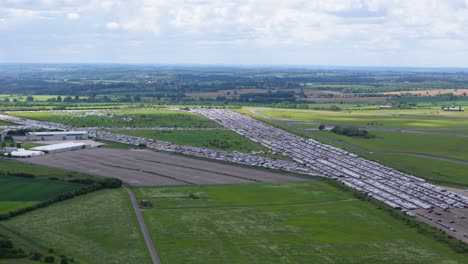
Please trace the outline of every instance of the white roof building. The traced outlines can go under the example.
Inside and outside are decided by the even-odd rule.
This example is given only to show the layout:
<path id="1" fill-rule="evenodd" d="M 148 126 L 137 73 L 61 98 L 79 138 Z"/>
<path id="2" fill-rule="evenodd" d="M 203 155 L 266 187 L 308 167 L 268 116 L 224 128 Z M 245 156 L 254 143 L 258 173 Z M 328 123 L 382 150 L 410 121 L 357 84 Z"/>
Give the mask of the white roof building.
<path id="1" fill-rule="evenodd" d="M 67 142 L 63 143 L 48 145 L 31 148 L 31 150 L 40 151 L 47 153 L 54 153 L 67 151 L 83 149 L 86 148 L 86 144 L 82 143 L 70 142 Z"/>
<path id="2" fill-rule="evenodd" d="M 27 158 L 44 155 L 44 152 L 40 151 L 34 151 L 22 149 L 17 149 L 19 150 L 13 151 L 10 153 L 12 157 L 23 158 Z M 4 154 L 7 155 L 9 154 Z"/>

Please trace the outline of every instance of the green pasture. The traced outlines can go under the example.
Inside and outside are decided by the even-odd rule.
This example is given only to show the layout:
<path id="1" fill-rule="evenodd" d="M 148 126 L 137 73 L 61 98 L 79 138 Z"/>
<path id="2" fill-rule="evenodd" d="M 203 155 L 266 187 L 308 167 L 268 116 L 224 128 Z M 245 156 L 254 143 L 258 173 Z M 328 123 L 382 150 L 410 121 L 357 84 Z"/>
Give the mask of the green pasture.
<path id="1" fill-rule="evenodd" d="M 145 209 L 143 213 L 163 263 L 312 263 L 382 263 L 464 263 L 468 261 L 468 256 L 456 253 L 447 246 L 421 234 L 368 203 L 353 199 L 352 195 L 336 189 L 321 180 L 301 183 L 202 186 L 134 188 L 139 199 L 150 199 L 154 205 L 154 209 Z"/>
<path id="2" fill-rule="evenodd" d="M 63 170 L 42 166 L 25 163 L 17 161 L 13 159 L 6 159 L 0 158 L 0 172 L 8 174 L 9 173 L 25 173 L 33 175 L 38 179 L 47 179 L 51 177 L 56 177 L 60 179 L 66 180 L 73 179 L 77 179 L 94 178 L 91 176 L 75 172 L 71 172 Z"/>
<path id="3" fill-rule="evenodd" d="M 30 206 L 39 202 L 51 199 L 60 194 L 81 188 L 81 184 L 70 183 L 58 180 L 54 181 L 43 179 L 38 179 L 24 178 L 12 176 L 0 175 L 0 214 L 4 214 L 18 209 Z"/>
<path id="4" fill-rule="evenodd" d="M 375 160 L 384 164 L 398 169 L 401 171 L 424 178 L 437 184 L 457 187 L 468 188 L 468 165 L 447 161 L 415 156 L 388 154 L 377 154 L 373 153 L 370 157 Z"/>
<path id="5" fill-rule="evenodd" d="M 350 137 L 333 133 L 329 131 L 314 131 L 314 133 L 331 138 L 337 141 L 359 146 L 373 152 L 409 152 L 440 156 L 444 157 L 467 160 L 468 162 L 468 152 L 465 150 L 468 149 L 468 138 L 453 137 L 434 135 L 427 135 L 408 133 L 381 131 L 370 131 L 369 133 L 375 136 L 374 138 Z"/>
<path id="6" fill-rule="evenodd" d="M 252 110 L 256 111 L 260 114 L 275 118 L 289 120 L 295 120 L 334 124 L 358 126 L 373 126 L 391 128 L 424 128 L 429 129 L 443 127 L 464 127 L 468 128 L 468 112 L 444 112 L 439 110 L 431 109 L 397 110 L 370 110 L 326 111 L 304 110 L 284 109 L 262 108 L 247 108 L 243 111 L 248 111 Z"/>
<path id="7" fill-rule="evenodd" d="M 230 130 L 111 130 L 111 132 L 152 139 L 171 142 L 177 144 L 198 147 L 229 151 L 249 152 L 254 151 L 267 151 L 267 148 L 244 137 Z"/>
<path id="8" fill-rule="evenodd" d="M 8 126 L 13 124 L 8 122 L 2 121 L 0 121 L 0 126 Z"/>
<path id="9" fill-rule="evenodd" d="M 122 189 L 103 190 L 69 200 L 4 221 L 2 224 L 22 237 L 44 248 L 52 248 L 57 255 L 63 254 L 69 257 L 73 257 L 78 263 L 112 263 L 116 264 L 139 263 L 151 263 L 149 256 L 126 191 Z"/>
<path id="10" fill-rule="evenodd" d="M 98 114 L 104 114 L 104 116 L 95 115 L 83 117 L 86 112 L 82 112 L 66 113 L 58 111 L 28 112 L 8 112 L 9 115 L 37 120 L 56 122 L 79 127 L 156 127 L 219 127 L 218 124 L 200 115 L 193 113 L 179 111 L 148 109 L 124 109 L 122 110 L 101 110 Z"/>

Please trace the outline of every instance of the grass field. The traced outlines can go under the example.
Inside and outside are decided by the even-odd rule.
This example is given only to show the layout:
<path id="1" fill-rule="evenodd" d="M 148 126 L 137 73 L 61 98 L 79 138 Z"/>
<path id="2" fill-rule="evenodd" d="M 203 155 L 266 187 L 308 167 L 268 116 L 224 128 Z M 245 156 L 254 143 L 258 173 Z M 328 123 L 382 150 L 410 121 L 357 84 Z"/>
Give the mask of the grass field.
<path id="1" fill-rule="evenodd" d="M 151 263 L 148 253 L 138 226 L 126 192 L 122 189 L 103 190 L 52 205 L 46 208 L 16 217 L 1 223 L 6 227 L 13 230 L 29 240 L 45 248 L 53 248 L 58 255 L 63 254 L 76 260 L 80 263 L 120 263 L 124 264 L 131 263 Z"/>
<path id="2" fill-rule="evenodd" d="M 93 178 L 93 177 L 85 174 L 73 172 L 52 168 L 19 162 L 12 159 L 6 159 L 0 158 L 0 172 L 8 174 L 9 173 L 25 173 L 33 175 L 39 179 L 47 179 L 51 177 L 55 177 L 66 180 L 69 179 L 80 179 Z"/>
<path id="3" fill-rule="evenodd" d="M 258 112 L 267 116 L 277 118 L 337 124 L 361 126 L 367 126 L 374 122 L 379 127 L 406 128 L 422 128 L 457 127 L 468 127 L 468 112 L 445 112 L 434 109 L 396 110 L 372 110 L 350 111 L 323 111 L 305 110 L 258 108 Z M 244 110 L 249 110 L 252 108 L 247 108 Z"/>
<path id="4" fill-rule="evenodd" d="M 11 123 L 3 121 L 0 121 L 0 126 L 6 126 L 13 125 Z"/>
<path id="5" fill-rule="evenodd" d="M 50 199 L 60 194 L 77 189 L 82 187 L 84 185 L 71 183 L 60 181 L 54 181 L 42 179 L 33 179 L 9 176 L 1 175 L 0 178 L 0 214 L 2 214 L 35 204 L 36 203 Z"/>
<path id="6" fill-rule="evenodd" d="M 468 139 L 464 138 L 430 135 L 422 135 L 418 134 L 394 132 L 380 131 L 370 131 L 370 133 L 376 137 L 370 139 L 355 137 L 350 137 L 333 133 L 329 131 L 316 131 L 315 133 L 335 139 L 344 142 L 352 144 L 377 152 L 381 151 L 386 152 L 413 152 L 459 159 L 463 159 L 468 161 L 468 153 L 466 150 L 468 147 Z"/>
<path id="7" fill-rule="evenodd" d="M 166 110 L 146 109 L 137 109 L 133 110 L 127 109 L 109 111 L 101 110 L 96 114 L 84 117 L 85 112 L 66 113 L 54 111 L 34 112 L 8 112 L 9 115 L 37 120 L 54 122 L 66 124 L 78 127 L 152 127 L 156 126 L 163 127 L 220 127 L 217 123 L 197 114 L 187 112 Z"/>
<path id="8" fill-rule="evenodd" d="M 244 137 L 230 130 L 167 130 L 163 131 L 157 130 L 111 130 L 111 132 L 152 139 L 171 142 L 176 144 L 207 148 L 229 151 L 249 152 L 254 151 L 267 151 L 267 148 Z"/>
<path id="9" fill-rule="evenodd" d="M 144 210 L 143 214 L 150 229 L 163 263 L 312 263 L 381 263 L 467 263 L 468 256 L 458 254 L 443 244 L 424 236 L 369 204 L 355 199 L 350 194 L 337 190 L 321 181 L 301 183 L 173 187 L 157 188 L 135 188 L 138 199 L 150 199 L 156 208 Z M 195 195 L 198 199 L 189 198 L 190 193 Z"/>
<path id="10" fill-rule="evenodd" d="M 389 154 L 372 154 L 371 157 L 376 160 L 387 165 L 398 168 L 399 170 L 421 177 L 438 184 L 457 187 L 468 188 L 468 165 L 421 157 Z"/>

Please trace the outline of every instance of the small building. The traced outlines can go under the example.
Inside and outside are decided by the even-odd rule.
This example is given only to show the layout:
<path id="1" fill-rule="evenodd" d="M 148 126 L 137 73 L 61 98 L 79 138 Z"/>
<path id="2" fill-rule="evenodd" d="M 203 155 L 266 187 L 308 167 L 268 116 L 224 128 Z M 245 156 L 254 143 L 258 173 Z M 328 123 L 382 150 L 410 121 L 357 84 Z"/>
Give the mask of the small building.
<path id="1" fill-rule="evenodd" d="M 31 148 L 31 150 L 36 151 L 41 151 L 47 154 L 59 153 L 60 152 L 70 151 L 84 149 L 88 146 L 87 145 L 83 143 L 67 142 L 65 143 L 55 144 L 42 146 Z"/>
<path id="2" fill-rule="evenodd" d="M 30 132 L 26 133 L 26 139 L 30 141 L 50 141 L 71 140 L 87 140 L 88 138 L 88 132 L 86 131 L 54 131 L 52 132 Z"/>
<path id="3" fill-rule="evenodd" d="M 393 109 L 393 106 L 391 105 L 380 105 L 379 108 L 379 109 L 383 110 L 381 109 Z"/>
<path id="4" fill-rule="evenodd" d="M 44 155 L 44 152 L 38 151 L 34 151 L 22 149 L 18 149 L 18 150 L 3 154 L 6 155 L 4 156 L 10 155 L 15 158 L 30 158 L 32 157 Z"/>
<path id="5" fill-rule="evenodd" d="M 442 110 L 445 111 L 464 111 L 464 108 L 460 106 L 451 106 L 449 107 L 443 107 Z"/>
<path id="6" fill-rule="evenodd" d="M 142 208 L 143 207 L 152 207 L 152 203 L 148 200 L 141 200 L 140 204 Z"/>

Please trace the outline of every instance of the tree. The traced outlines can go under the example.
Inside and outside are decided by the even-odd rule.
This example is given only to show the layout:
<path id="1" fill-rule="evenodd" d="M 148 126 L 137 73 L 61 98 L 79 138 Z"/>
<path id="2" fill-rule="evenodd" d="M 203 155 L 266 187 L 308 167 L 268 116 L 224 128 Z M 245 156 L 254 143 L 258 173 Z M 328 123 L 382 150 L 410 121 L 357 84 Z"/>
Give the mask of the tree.
<path id="1" fill-rule="evenodd" d="M 322 123 L 319 127 L 319 130 L 324 130 L 325 129 L 325 125 L 323 124 Z"/>
<path id="2" fill-rule="evenodd" d="M 44 258 L 44 262 L 49 263 L 54 263 L 55 259 L 55 257 L 53 256 L 47 256 Z"/>
<path id="3" fill-rule="evenodd" d="M 32 95 L 28 95 L 26 99 L 27 102 L 30 102 L 34 101 L 34 97 Z"/>
<path id="4" fill-rule="evenodd" d="M 16 148 L 21 148 L 21 143 L 16 143 Z"/>
<path id="5" fill-rule="evenodd" d="M 58 102 L 62 102 L 63 100 L 61 96 L 59 95 L 56 100 Z"/>

